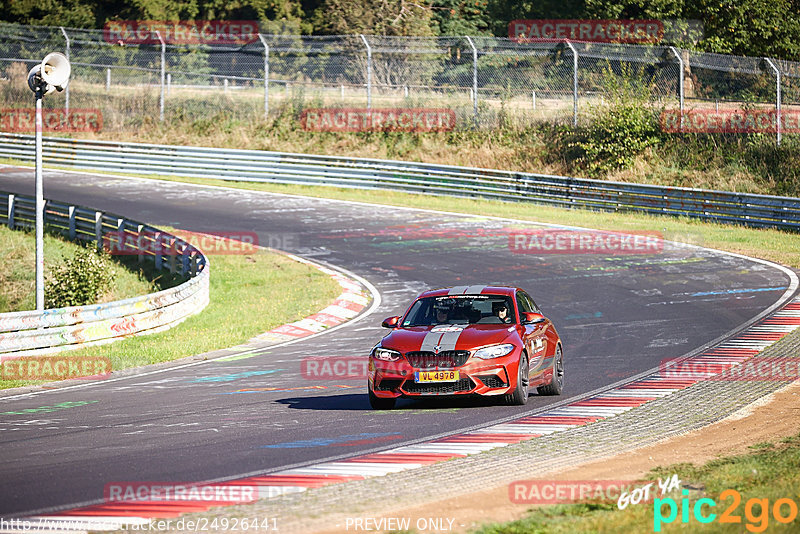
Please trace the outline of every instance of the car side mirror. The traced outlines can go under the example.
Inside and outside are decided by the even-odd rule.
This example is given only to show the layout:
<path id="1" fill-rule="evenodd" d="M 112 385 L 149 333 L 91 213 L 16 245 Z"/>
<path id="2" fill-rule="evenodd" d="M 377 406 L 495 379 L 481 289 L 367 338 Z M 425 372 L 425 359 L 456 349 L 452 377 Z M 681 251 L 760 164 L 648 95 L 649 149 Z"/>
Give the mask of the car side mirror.
<path id="1" fill-rule="evenodd" d="M 545 321 L 545 317 L 539 313 L 529 312 L 525 312 L 521 314 L 523 318 L 522 324 L 533 324 Z"/>
<path id="2" fill-rule="evenodd" d="M 385 319 L 381 324 L 381 326 L 385 328 L 396 328 L 398 325 L 400 318 L 400 316 L 395 316 Z"/>

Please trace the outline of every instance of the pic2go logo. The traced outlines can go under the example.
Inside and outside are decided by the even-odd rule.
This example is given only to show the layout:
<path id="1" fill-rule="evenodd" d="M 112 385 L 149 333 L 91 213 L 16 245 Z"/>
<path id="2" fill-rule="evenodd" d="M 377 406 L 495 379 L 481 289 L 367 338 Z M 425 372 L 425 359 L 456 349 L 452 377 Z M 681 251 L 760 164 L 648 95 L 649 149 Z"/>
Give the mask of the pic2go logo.
<path id="1" fill-rule="evenodd" d="M 742 500 L 740 493 L 733 489 L 727 489 L 720 494 L 720 500 L 724 501 L 731 497 L 732 501 L 717 520 L 717 514 L 712 511 L 718 505 L 712 498 L 700 498 L 692 506 L 688 497 L 689 491 L 684 489 L 680 505 L 681 523 L 690 523 L 690 512 L 699 523 L 708 524 L 716 520 L 720 523 L 741 524 L 743 518 L 735 513 Z M 789 498 L 781 498 L 773 501 L 771 509 L 769 499 L 763 498 L 751 498 L 745 503 L 744 514 L 747 521 L 745 526 L 748 531 L 758 533 L 765 531 L 769 525 L 770 512 L 775 521 L 782 524 L 788 524 L 795 520 L 798 514 L 798 507 L 796 502 Z M 678 504 L 671 498 L 657 498 L 653 500 L 654 515 L 653 524 L 654 532 L 662 532 L 662 524 L 670 524 L 676 520 L 679 512 Z M 663 516 L 665 505 L 668 510 L 667 517 Z"/>

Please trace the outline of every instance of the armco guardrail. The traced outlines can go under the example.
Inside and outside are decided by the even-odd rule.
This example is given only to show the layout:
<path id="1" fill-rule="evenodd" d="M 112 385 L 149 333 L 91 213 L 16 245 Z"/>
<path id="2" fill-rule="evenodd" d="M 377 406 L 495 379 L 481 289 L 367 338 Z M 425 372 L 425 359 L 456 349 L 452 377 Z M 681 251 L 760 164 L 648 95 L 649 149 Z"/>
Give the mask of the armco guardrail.
<path id="1" fill-rule="evenodd" d="M 170 327 L 203 309 L 209 302 L 209 262 L 200 250 L 183 240 L 156 228 L 107 213 L 47 200 L 45 208 L 45 225 L 49 230 L 59 232 L 73 239 L 95 242 L 100 249 L 105 243 L 138 256 L 139 262 L 153 261 L 156 268 L 189 275 L 189 280 L 175 287 L 151 294 L 103 304 L 52 309 L 43 312 L 27 311 L 0 314 L 0 355 L 22 356 L 49 353 L 76 347 L 112 341 L 117 338 L 136 334 L 156 332 Z M 33 228 L 35 222 L 35 198 L 26 196 L 2 193 L 0 197 L 0 223 L 15 229 Z"/>
<path id="2" fill-rule="evenodd" d="M 693 217 L 711 221 L 796 230 L 800 228 L 800 199 L 794 198 L 591 180 L 547 175 L 409 162 L 243 150 L 126 143 L 54 138 L 44 138 L 44 161 L 48 164 L 103 171 L 211 178 L 229 180 L 396 190 L 419 193 L 533 202 L 558 206 L 610 211 L 631 212 Z M 34 160 L 34 137 L 26 135 L 0 133 L 0 157 L 29 161 Z"/>

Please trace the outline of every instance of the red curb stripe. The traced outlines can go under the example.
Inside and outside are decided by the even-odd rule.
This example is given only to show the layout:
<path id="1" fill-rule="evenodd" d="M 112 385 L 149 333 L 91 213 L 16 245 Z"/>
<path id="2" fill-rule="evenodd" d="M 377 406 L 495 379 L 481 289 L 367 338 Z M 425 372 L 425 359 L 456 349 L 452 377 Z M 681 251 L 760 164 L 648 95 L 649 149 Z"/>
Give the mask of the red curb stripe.
<path id="1" fill-rule="evenodd" d="M 609 407 L 617 407 L 638 406 L 650 401 L 650 399 L 644 399 L 633 397 L 627 398 L 607 397 L 605 398 L 597 399 L 593 398 L 580 401 L 570 404 L 570 406 L 595 406 L 600 407 L 604 406 Z"/>
<path id="2" fill-rule="evenodd" d="M 787 333 L 779 332 L 753 332 L 745 334 L 733 339 L 738 340 L 771 340 L 776 341 L 781 339 L 787 335 Z"/>
<path id="3" fill-rule="evenodd" d="M 341 299 L 337 299 L 331 304 L 356 312 L 361 312 L 365 307 L 364 305 L 356 303 L 352 301 Z"/>
<path id="4" fill-rule="evenodd" d="M 533 435 L 527 434 L 461 434 L 434 441 L 433 443 L 517 443 L 531 439 Z"/>
<path id="5" fill-rule="evenodd" d="M 432 464 L 458 457 L 465 457 L 465 455 L 447 454 L 425 454 L 377 453 L 344 460 L 342 462 L 367 463 L 395 463 L 402 464 L 406 463 L 411 464 L 421 463 L 426 464 Z"/>
<path id="6" fill-rule="evenodd" d="M 514 421 L 514 424 L 572 424 L 578 426 L 588 423 L 604 419 L 602 416 L 530 416 Z"/>
<path id="7" fill-rule="evenodd" d="M 287 325 L 282 325 L 270 331 L 270 332 L 288 335 L 296 337 L 303 337 L 316 333 L 310 330 L 296 326 L 292 324 L 285 324 Z"/>
<path id="8" fill-rule="evenodd" d="M 329 326 L 335 326 L 342 323 L 344 320 L 341 318 L 325 313 L 317 313 L 307 317 L 307 318 Z"/>
<path id="9" fill-rule="evenodd" d="M 275 486 L 319 487 L 335 483 L 345 482 L 353 480 L 363 480 L 365 477 L 358 475 L 327 475 L 298 474 L 294 475 L 269 475 L 245 478 L 235 481 L 242 485 Z"/>

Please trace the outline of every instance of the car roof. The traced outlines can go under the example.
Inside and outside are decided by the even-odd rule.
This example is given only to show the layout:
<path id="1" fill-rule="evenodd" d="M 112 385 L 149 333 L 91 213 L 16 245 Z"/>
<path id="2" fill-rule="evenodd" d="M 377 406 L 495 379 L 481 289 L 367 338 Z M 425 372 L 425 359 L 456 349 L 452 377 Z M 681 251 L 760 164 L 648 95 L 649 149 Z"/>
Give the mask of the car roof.
<path id="1" fill-rule="evenodd" d="M 513 296 L 515 292 L 519 288 L 508 286 L 492 286 L 476 284 L 468 286 L 457 286 L 435 289 L 426 291 L 419 295 L 418 298 L 447 296 L 448 295 L 475 295 L 479 294 L 488 295 L 498 295 Z"/>

